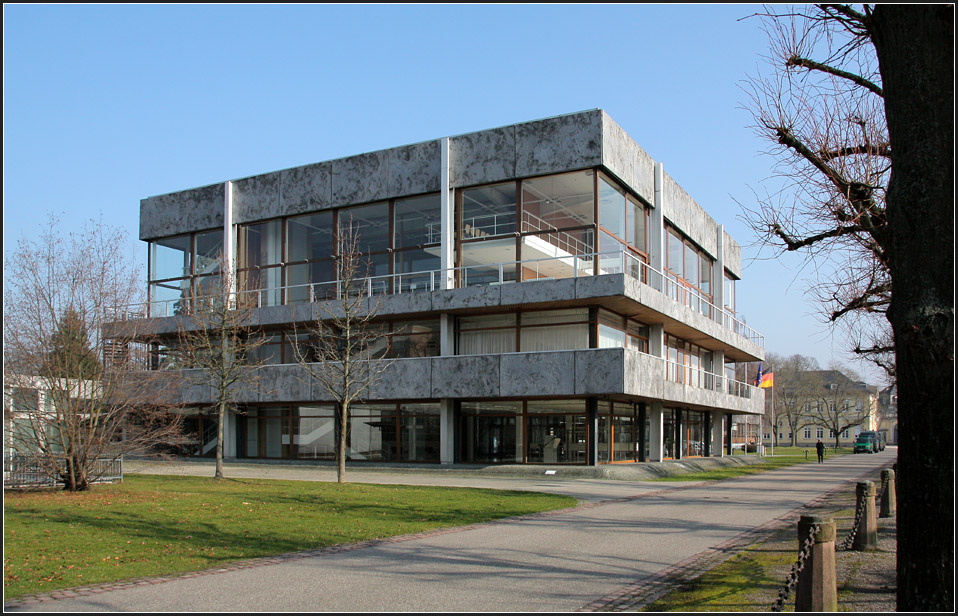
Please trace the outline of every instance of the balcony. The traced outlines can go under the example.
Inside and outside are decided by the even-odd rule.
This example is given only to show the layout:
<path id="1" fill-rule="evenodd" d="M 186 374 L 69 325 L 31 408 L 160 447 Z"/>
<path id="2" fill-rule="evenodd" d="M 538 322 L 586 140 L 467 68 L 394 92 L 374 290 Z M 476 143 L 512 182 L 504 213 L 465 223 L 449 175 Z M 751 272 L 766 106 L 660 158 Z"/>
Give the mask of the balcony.
<path id="1" fill-rule="evenodd" d="M 732 313 L 714 305 L 696 289 L 689 287 L 669 274 L 655 269 L 626 251 L 584 254 L 567 253 L 554 244 L 533 236 L 522 239 L 541 253 L 553 253 L 549 257 L 512 261 L 483 263 L 444 270 L 436 270 L 369 277 L 361 281 L 369 295 L 397 295 L 439 291 L 445 289 L 504 285 L 547 280 L 586 278 L 598 275 L 622 274 L 646 287 L 653 289 L 678 306 L 683 306 L 720 325 L 724 329 L 764 349 L 764 336 L 748 326 Z M 264 307 L 317 302 L 341 297 L 343 291 L 341 281 L 333 281 L 283 287 L 265 288 L 238 292 L 238 297 L 245 298 L 257 307 Z M 116 321 L 175 316 L 189 312 L 189 298 L 180 298 L 124 308 L 116 312 Z"/>

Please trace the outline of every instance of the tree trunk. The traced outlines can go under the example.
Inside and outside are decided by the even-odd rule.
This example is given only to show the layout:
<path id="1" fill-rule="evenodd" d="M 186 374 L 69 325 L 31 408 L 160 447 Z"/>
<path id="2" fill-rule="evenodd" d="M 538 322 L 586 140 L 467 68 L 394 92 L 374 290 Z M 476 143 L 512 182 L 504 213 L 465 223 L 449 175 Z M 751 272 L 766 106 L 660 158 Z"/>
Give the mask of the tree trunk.
<path id="1" fill-rule="evenodd" d="M 894 331 L 898 385 L 899 431 L 897 532 L 898 536 L 898 611 L 954 611 L 954 252 L 954 40 L 953 5 L 879 5 L 874 10 L 871 27 L 884 85 L 886 114 L 894 162 L 886 200 L 891 246 L 892 301 L 888 315 Z"/>
<path id="2" fill-rule="evenodd" d="M 347 443 L 348 411 L 348 404 L 344 403 L 339 405 L 338 422 L 337 431 L 338 429 L 337 460 L 337 479 L 338 483 L 346 483 L 346 465 Z"/>
<path id="3" fill-rule="evenodd" d="M 216 451 L 216 464 L 214 478 L 223 478 L 223 465 L 224 443 L 225 427 L 226 407 L 226 403 L 221 401 L 219 405 L 218 412 L 217 442 Z"/>

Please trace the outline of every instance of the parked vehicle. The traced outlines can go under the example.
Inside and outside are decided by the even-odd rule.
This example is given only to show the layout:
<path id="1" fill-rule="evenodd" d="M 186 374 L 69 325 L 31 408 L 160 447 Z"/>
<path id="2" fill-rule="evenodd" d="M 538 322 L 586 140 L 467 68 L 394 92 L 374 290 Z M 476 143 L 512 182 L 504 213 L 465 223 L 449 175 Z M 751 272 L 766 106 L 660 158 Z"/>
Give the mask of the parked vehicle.
<path id="1" fill-rule="evenodd" d="M 879 443 L 880 437 L 879 433 L 872 431 L 862 431 L 856 438 L 853 451 L 855 454 L 860 453 L 876 453 L 881 450 Z"/>

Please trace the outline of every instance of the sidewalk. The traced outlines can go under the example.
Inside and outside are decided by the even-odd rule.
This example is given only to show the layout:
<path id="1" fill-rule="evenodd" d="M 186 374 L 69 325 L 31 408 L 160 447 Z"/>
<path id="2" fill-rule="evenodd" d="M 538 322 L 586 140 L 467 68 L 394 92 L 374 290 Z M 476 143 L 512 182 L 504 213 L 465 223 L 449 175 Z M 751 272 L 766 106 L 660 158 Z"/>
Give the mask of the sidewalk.
<path id="1" fill-rule="evenodd" d="M 350 472 L 350 480 L 542 490 L 574 495 L 584 503 L 573 509 L 323 551 L 288 556 L 176 578 L 136 581 L 56 600 L 5 606 L 20 611 L 266 611 L 411 611 L 586 611 L 630 609 L 613 603 L 638 589 L 669 585 L 670 575 L 694 563 L 708 564 L 715 554 L 727 556 L 754 543 L 808 503 L 894 462 L 893 451 L 873 456 L 844 456 L 824 465 L 803 465 L 715 483 L 672 484 L 656 482 L 554 477 L 493 477 L 376 469 Z M 324 473 L 334 476 L 335 470 L 252 464 L 259 470 L 227 466 L 227 475 L 258 472 L 266 476 L 293 474 L 321 481 Z M 210 472 L 210 467 L 194 468 L 194 472 Z"/>

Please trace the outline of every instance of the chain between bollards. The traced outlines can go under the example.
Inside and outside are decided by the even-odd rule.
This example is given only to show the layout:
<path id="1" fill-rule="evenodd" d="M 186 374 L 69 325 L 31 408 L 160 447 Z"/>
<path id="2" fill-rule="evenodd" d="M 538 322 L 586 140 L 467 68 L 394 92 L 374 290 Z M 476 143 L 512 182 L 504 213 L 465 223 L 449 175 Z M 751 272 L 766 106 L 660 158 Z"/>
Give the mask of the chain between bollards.
<path id="1" fill-rule="evenodd" d="M 771 608 L 772 612 L 781 612 L 788 598 L 798 581 L 800 573 L 804 570 L 805 565 L 809 557 L 816 538 L 821 529 L 821 525 L 815 524 L 810 527 L 810 531 L 799 553 L 797 561 L 792 567 L 791 571 L 787 577 L 784 587 L 780 590 L 778 598 Z"/>

